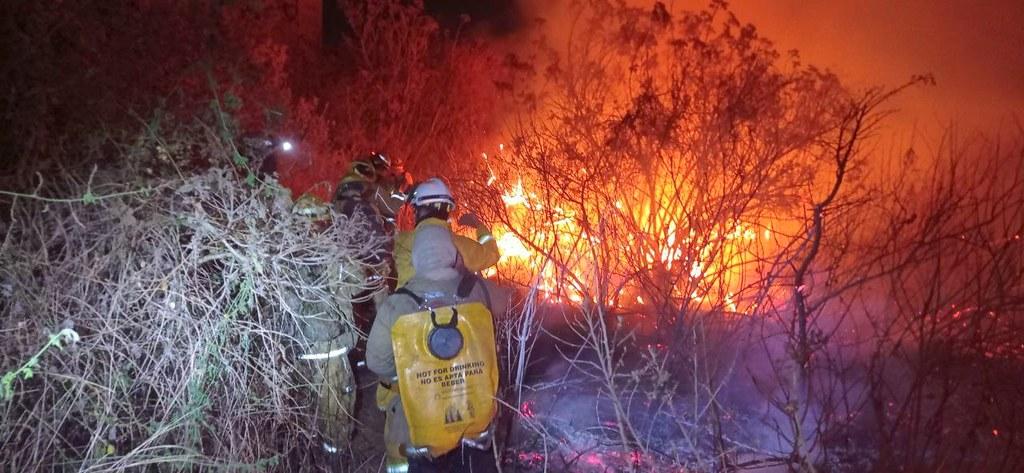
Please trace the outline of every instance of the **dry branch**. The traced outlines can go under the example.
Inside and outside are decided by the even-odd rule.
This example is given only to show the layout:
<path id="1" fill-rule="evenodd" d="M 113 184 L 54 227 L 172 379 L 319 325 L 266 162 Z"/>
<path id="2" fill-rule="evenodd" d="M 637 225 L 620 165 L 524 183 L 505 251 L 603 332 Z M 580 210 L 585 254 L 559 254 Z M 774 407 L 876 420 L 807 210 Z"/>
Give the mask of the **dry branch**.
<path id="1" fill-rule="evenodd" d="M 169 470 L 278 465 L 292 472 L 309 468 L 310 445 L 318 445 L 297 350 L 303 346 L 301 326 L 312 318 L 341 316 L 351 322 L 351 298 L 374 288 L 364 284 L 364 258 L 384 243 L 373 238 L 367 222 L 338 217 L 323 231 L 290 210 L 290 197 L 273 182 L 249 186 L 233 170 L 214 168 L 196 176 L 144 179 L 147 192 L 137 193 L 139 178 L 128 171 L 101 173 L 85 183 L 69 174 L 37 190 L 35 196 L 13 196 L 0 251 L 0 369 L 17 369 L 53 332 L 72 328 L 82 339 L 64 350 L 45 353 L 33 378 L 14 381 L 12 398 L 0 404 L 0 456 L 9 471 L 64 469 L 113 471 L 160 466 Z M 35 198 L 44 194 L 68 201 Z M 87 193 L 103 198 L 75 199 Z"/>

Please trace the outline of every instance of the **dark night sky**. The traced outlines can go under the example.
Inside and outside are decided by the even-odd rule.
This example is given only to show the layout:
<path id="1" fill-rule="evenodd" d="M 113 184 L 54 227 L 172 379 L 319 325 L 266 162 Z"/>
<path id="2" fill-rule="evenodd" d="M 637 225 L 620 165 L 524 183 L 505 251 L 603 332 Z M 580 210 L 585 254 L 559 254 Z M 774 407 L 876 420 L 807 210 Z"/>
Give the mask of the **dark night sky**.
<path id="1" fill-rule="evenodd" d="M 426 10 L 435 17 L 444 25 L 450 28 L 459 25 L 461 15 L 467 15 L 473 22 L 475 26 L 484 27 L 491 35 L 504 36 L 516 32 L 522 25 L 522 11 L 517 0 L 427 0 L 424 5 Z"/>

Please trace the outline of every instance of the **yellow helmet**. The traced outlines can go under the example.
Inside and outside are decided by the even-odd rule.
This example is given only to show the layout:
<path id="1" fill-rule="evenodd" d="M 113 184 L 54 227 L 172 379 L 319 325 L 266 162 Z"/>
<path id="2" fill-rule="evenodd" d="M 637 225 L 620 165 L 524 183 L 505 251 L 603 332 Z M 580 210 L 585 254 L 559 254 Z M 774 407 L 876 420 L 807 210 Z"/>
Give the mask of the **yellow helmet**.
<path id="1" fill-rule="evenodd" d="M 366 183 L 369 181 L 364 176 L 357 174 L 352 173 L 348 173 L 340 179 L 339 185 L 353 183 Z"/>
<path id="2" fill-rule="evenodd" d="M 370 187 L 370 183 L 363 176 L 353 173 L 349 173 L 342 177 L 336 188 L 334 200 L 338 200 L 346 197 L 351 198 L 364 195 Z"/>
<path id="3" fill-rule="evenodd" d="M 304 216 L 314 221 L 320 221 L 331 219 L 330 211 L 330 207 L 322 200 L 313 194 L 305 193 L 293 204 L 292 213 Z"/>
<path id="4" fill-rule="evenodd" d="M 350 164 L 350 168 L 347 176 L 357 176 L 362 178 L 368 182 L 374 182 L 377 178 L 377 173 L 373 164 L 367 161 L 361 160 L 355 160 Z"/>

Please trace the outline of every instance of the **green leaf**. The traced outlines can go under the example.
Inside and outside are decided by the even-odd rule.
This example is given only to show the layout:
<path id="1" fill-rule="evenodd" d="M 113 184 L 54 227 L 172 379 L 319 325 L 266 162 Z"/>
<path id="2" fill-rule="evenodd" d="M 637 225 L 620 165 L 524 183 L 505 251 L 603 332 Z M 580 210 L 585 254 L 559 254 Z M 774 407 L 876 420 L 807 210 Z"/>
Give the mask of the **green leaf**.
<path id="1" fill-rule="evenodd" d="M 85 193 L 82 197 L 82 201 L 86 204 L 93 204 L 97 202 L 97 198 L 96 197 L 92 192 L 91 190 Z"/>
<path id="2" fill-rule="evenodd" d="M 22 378 L 26 380 L 31 379 L 34 375 L 34 371 L 32 368 L 26 367 L 21 370 L 21 372 Z"/>
<path id="3" fill-rule="evenodd" d="M 15 378 L 16 373 L 12 371 L 4 374 L 0 383 L 0 400 L 7 399 L 13 397 L 13 389 L 12 385 Z"/>
<path id="4" fill-rule="evenodd" d="M 228 91 L 224 98 L 225 106 L 230 110 L 237 110 L 241 108 L 242 102 L 240 98 L 234 94 Z"/>

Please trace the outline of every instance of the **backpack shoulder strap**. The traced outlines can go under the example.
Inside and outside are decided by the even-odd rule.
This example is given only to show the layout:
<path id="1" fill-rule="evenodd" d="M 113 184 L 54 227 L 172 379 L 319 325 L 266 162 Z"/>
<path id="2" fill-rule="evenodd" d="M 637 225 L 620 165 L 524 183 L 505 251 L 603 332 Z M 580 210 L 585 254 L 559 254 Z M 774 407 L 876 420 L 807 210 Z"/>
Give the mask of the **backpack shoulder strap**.
<path id="1" fill-rule="evenodd" d="M 410 290 L 403 286 L 395 291 L 395 294 L 403 294 L 408 296 L 414 300 L 418 306 L 423 306 L 424 302 L 424 299 Z"/>
<path id="2" fill-rule="evenodd" d="M 461 299 L 467 298 L 471 294 L 473 289 L 478 282 L 481 282 L 480 286 L 484 293 L 485 299 L 485 305 L 489 311 L 493 312 L 492 307 L 490 294 L 486 284 L 483 284 L 475 274 L 466 272 L 461 279 L 457 288 L 456 295 Z"/>
<path id="3" fill-rule="evenodd" d="M 456 291 L 456 295 L 460 298 L 465 298 L 469 296 L 477 282 L 477 278 L 474 274 L 466 272 L 462 277 L 459 283 Z"/>

